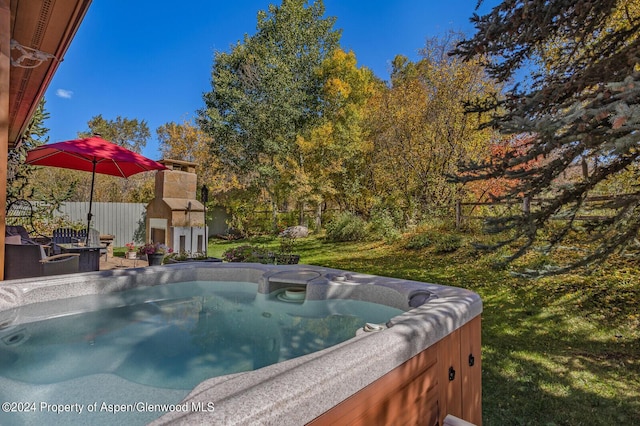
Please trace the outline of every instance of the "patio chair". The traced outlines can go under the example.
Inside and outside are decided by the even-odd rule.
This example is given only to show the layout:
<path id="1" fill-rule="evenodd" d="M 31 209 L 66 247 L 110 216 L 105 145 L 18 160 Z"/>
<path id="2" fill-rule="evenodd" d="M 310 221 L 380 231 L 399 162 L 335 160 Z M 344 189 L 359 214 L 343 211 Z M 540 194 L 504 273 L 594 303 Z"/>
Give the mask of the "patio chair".
<path id="1" fill-rule="evenodd" d="M 31 235 L 35 237 L 28 237 L 29 239 L 36 238 L 40 242 L 47 244 L 50 242 L 50 238 L 47 236 L 39 232 L 34 224 L 35 209 L 29 200 L 19 199 L 9 203 L 6 210 L 5 222 L 7 226 L 19 226 L 23 227 L 28 235 Z"/>
<path id="2" fill-rule="evenodd" d="M 78 236 L 78 232 L 72 228 L 58 228 L 53 231 L 52 242 L 58 244 L 67 244 L 76 243 L 80 241 L 80 237 Z"/>
<path id="3" fill-rule="evenodd" d="M 6 226 L 5 251 L 4 279 L 12 279 L 36 277 L 72 273 L 77 273 L 79 270 L 79 254 L 64 254 L 47 256 L 43 246 L 32 240 L 29 236 L 25 228 L 21 226 Z"/>
<path id="4" fill-rule="evenodd" d="M 62 250 L 59 246 L 59 244 L 69 244 L 78 243 L 80 240 L 75 229 L 71 228 L 58 228 L 53 231 L 51 242 L 53 249 L 53 254 L 61 254 Z"/>

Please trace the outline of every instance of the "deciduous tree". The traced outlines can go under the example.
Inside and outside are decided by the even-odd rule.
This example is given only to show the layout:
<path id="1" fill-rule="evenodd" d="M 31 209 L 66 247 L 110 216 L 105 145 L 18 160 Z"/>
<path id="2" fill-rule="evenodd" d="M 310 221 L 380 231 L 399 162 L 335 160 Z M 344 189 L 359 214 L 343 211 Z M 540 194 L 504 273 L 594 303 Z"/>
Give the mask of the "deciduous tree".
<path id="1" fill-rule="evenodd" d="M 278 203 L 287 197 L 281 171 L 291 159 L 300 158 L 295 138 L 317 124 L 323 108 L 321 97 L 322 82 L 316 73 L 323 61 L 338 44 L 339 33 L 333 29 L 335 18 L 324 18 L 324 6 L 321 0 L 317 0 L 310 4 L 303 0 L 284 0 L 280 6 L 269 5 L 268 11 L 259 11 L 256 35 L 247 36 L 228 53 L 216 52 L 212 73 L 212 90 L 204 95 L 205 107 L 199 111 L 199 126 L 212 136 L 211 151 L 227 167 L 241 178 L 244 184 L 259 188 L 267 194 L 273 211 L 273 225 L 275 230 Z"/>
<path id="2" fill-rule="evenodd" d="M 78 136 L 82 138 L 98 134 L 104 139 L 138 153 L 141 153 L 151 135 L 146 120 L 130 119 L 124 117 L 118 116 L 113 120 L 104 119 L 101 114 L 91 118 L 87 124 L 89 131 L 79 132 Z"/>
<path id="3" fill-rule="evenodd" d="M 196 172 L 198 179 L 198 188 L 205 183 L 210 191 L 211 199 L 221 200 L 222 197 L 226 197 L 229 192 L 241 188 L 235 175 L 232 171 L 223 169 L 218 157 L 210 154 L 210 147 L 212 143 L 211 136 L 189 121 L 185 121 L 181 124 L 171 122 L 161 126 L 157 130 L 158 137 L 163 158 L 169 158 L 197 163 Z"/>
<path id="4" fill-rule="evenodd" d="M 368 68 L 358 68 L 355 53 L 336 49 L 323 63 L 318 73 L 324 83 L 321 95 L 324 105 L 321 121 L 307 135 L 300 135 L 297 140 L 301 161 L 291 161 L 288 169 L 289 179 L 294 183 L 292 190 L 297 199 L 304 200 L 316 206 L 317 225 L 320 225 L 321 209 L 324 202 L 331 201 L 347 210 L 356 211 L 365 207 L 368 193 L 367 171 L 372 149 L 365 125 L 366 108 L 369 100 L 381 83 Z"/>
<path id="5" fill-rule="evenodd" d="M 445 53 L 461 38 L 455 34 L 429 39 L 421 53 L 422 59 L 415 63 L 402 56 L 394 58 L 390 86 L 387 90 L 379 92 L 375 98 L 369 116 L 368 125 L 374 146 L 374 178 L 375 192 L 384 205 L 401 207 L 407 219 L 415 219 L 418 214 L 432 214 L 444 207 L 450 207 L 455 200 L 462 198 L 461 186 L 450 182 L 448 176 L 457 172 L 457 166 L 460 161 L 479 158 L 485 155 L 492 137 L 491 130 L 478 130 L 478 125 L 486 119 L 481 115 L 465 115 L 463 103 L 495 89 L 487 78 L 479 61 L 464 62 L 457 58 L 450 57 Z"/>

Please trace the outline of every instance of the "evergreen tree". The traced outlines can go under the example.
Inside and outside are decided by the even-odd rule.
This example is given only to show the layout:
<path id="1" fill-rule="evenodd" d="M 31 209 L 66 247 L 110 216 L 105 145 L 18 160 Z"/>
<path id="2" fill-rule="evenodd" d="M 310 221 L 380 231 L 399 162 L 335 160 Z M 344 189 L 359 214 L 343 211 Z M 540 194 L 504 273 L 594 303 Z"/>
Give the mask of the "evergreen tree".
<path id="1" fill-rule="evenodd" d="M 33 188 L 30 184 L 30 180 L 34 167 L 24 164 L 28 151 L 49 141 L 47 135 L 49 129 L 44 126 L 44 122 L 49 116 L 45 109 L 45 99 L 43 98 L 39 103 L 37 108 L 19 142 L 14 149 L 10 150 L 8 154 L 7 175 L 7 206 L 17 199 L 30 199 L 34 193 Z"/>
<path id="2" fill-rule="evenodd" d="M 49 138 L 47 135 L 49 130 L 43 123 L 48 119 L 49 115 L 45 108 L 46 100 L 42 98 L 18 144 L 8 153 L 7 176 L 7 200 L 6 204 L 8 208 L 12 202 L 21 199 L 33 201 L 44 201 L 44 203 L 33 203 L 35 222 L 47 221 L 53 219 L 53 212 L 59 207 L 61 203 L 69 199 L 75 188 L 74 184 L 68 185 L 65 190 L 57 193 L 49 190 L 50 176 L 44 180 L 39 178 L 38 168 L 24 164 L 28 151 L 48 142 Z"/>
<path id="3" fill-rule="evenodd" d="M 638 159 L 640 155 L 640 12 L 636 0 L 505 0 L 485 16 L 472 16 L 477 33 L 458 45 L 454 52 L 468 60 L 481 57 L 488 58 L 487 71 L 500 82 L 507 82 L 526 71 L 531 73 L 525 84 L 515 84 L 505 96 L 489 96 L 468 105 L 469 112 L 494 111 L 494 118 L 490 124 L 506 134 L 528 134 L 532 136 L 525 150 L 517 150 L 484 163 L 468 164 L 466 172 L 457 177 L 462 181 L 502 178 L 511 180 L 510 192 L 496 199 L 546 196 L 549 201 L 530 211 L 489 222 L 493 231 L 508 231 L 500 246 L 508 245 L 514 249 L 508 260 L 516 259 L 534 248 L 552 249 L 585 236 L 591 240 L 586 253 L 575 257 L 553 273 L 591 264 L 637 242 L 640 225 L 640 192 L 638 188 Z M 626 179 L 625 191 L 609 202 L 604 202 L 598 207 L 610 213 L 607 220 L 578 220 L 585 209 L 585 199 L 616 179 Z M 566 220 L 550 226 L 551 220 L 560 215 Z M 535 167 L 525 167 L 536 159 Z M 568 174 L 574 177 L 569 180 L 562 178 Z M 570 173 L 577 168 L 582 173 Z"/>

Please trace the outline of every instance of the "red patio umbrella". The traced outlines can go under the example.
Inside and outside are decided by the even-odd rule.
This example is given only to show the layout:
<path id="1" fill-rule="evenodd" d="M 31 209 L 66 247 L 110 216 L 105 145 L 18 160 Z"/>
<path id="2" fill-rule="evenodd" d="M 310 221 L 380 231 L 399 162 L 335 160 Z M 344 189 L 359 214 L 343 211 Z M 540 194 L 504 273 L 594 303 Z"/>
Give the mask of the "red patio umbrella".
<path id="1" fill-rule="evenodd" d="M 167 169 L 164 165 L 118 145 L 105 140 L 98 136 L 86 138 L 43 145 L 29 151 L 26 160 L 26 164 L 55 167 L 92 172 L 89 212 L 87 216 L 87 238 L 88 238 L 92 214 L 92 205 L 95 177 L 96 173 L 118 176 L 126 178 L 139 172 Z"/>

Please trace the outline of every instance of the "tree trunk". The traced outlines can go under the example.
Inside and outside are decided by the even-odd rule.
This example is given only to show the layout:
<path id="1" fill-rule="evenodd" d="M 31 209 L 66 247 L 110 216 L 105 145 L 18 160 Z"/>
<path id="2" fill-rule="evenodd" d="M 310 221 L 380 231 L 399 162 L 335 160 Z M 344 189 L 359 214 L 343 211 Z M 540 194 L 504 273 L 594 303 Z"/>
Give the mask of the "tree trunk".
<path id="1" fill-rule="evenodd" d="M 316 209 L 315 226 L 317 232 L 321 232 L 322 220 L 322 202 L 318 202 L 317 205 Z"/>
<path id="2" fill-rule="evenodd" d="M 277 215 L 278 213 L 277 204 L 274 198 L 272 197 L 271 201 L 272 213 L 272 229 L 275 235 L 276 234 L 277 234 L 279 230 L 278 231 Z"/>
<path id="3" fill-rule="evenodd" d="M 300 201 L 298 207 L 299 205 L 299 221 L 298 225 L 303 226 L 305 226 L 304 215 L 305 203 L 302 201 Z"/>

